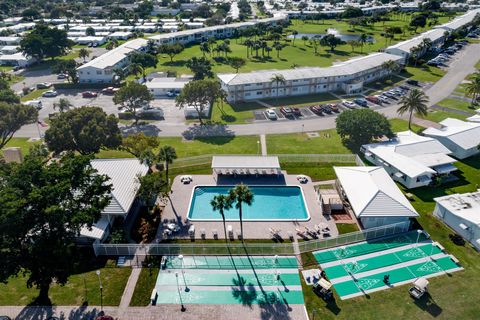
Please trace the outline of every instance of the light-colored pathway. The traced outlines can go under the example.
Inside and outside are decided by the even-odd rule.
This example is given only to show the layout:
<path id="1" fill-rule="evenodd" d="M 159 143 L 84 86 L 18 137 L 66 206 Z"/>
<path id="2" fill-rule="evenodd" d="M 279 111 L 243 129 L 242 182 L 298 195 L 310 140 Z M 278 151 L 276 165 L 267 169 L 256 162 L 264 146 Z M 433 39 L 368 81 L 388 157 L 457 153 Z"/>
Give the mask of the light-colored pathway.
<path id="1" fill-rule="evenodd" d="M 261 152 L 262 156 L 266 156 L 267 154 L 267 149 L 266 136 L 265 134 L 261 134 L 260 137 Z"/>
<path id="2" fill-rule="evenodd" d="M 131 299 L 132 299 L 135 288 L 136 285 L 140 275 L 142 268 L 132 268 L 132 271 L 130 275 L 124 290 L 121 300 L 120 305 L 120 309 L 125 309 L 129 307 Z"/>

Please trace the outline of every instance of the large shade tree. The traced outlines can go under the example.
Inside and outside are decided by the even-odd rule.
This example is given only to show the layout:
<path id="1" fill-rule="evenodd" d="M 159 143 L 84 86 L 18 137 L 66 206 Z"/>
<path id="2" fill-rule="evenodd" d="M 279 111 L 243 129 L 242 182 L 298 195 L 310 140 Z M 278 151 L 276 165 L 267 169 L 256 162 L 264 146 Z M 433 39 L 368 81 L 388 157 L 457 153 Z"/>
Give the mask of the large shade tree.
<path id="1" fill-rule="evenodd" d="M 404 113 L 409 113 L 409 120 L 408 125 L 410 131 L 411 129 L 411 125 L 413 114 L 417 114 L 421 116 L 426 116 L 428 111 L 428 98 L 422 90 L 416 89 L 412 89 L 407 95 L 403 96 L 399 102 L 400 106 L 397 111 L 401 115 L 406 114 Z"/>
<path id="2" fill-rule="evenodd" d="M 113 102 L 119 105 L 127 111 L 132 114 L 134 120 L 134 124 L 137 125 L 139 118 L 137 111 L 137 109 L 141 108 L 147 105 L 150 101 L 154 100 L 152 95 L 146 86 L 135 82 L 130 82 L 124 86 L 119 89 L 115 94 L 113 98 Z"/>
<path id="3" fill-rule="evenodd" d="M 119 147 L 122 141 L 121 134 L 118 125 L 118 119 L 113 115 L 107 115 L 100 107 L 95 107 L 83 106 L 85 107 L 76 108 L 62 113 L 58 113 L 51 121 L 50 127 L 45 134 L 45 141 L 49 149 L 56 154 L 66 151 L 74 151 L 84 155 L 96 153 L 102 149 Z"/>
<path id="4" fill-rule="evenodd" d="M 36 287 L 40 290 L 36 303 L 43 305 L 51 304 L 48 295 L 50 284 L 54 281 L 61 285 L 66 284 L 70 275 L 74 272 L 75 261 L 78 254 L 75 241 L 83 227 L 91 227 L 93 223 L 99 219 L 102 211 L 109 204 L 111 187 L 106 176 L 100 175 L 89 165 L 91 158 L 71 153 L 57 161 L 50 161 L 40 156 L 26 156 L 24 163 L 0 164 L 0 281 L 8 282 L 11 277 L 23 273 L 27 279 L 27 287 Z"/>
<path id="5" fill-rule="evenodd" d="M 32 31 L 24 36 L 20 42 L 20 50 L 26 55 L 34 57 L 40 60 L 44 58 L 54 58 L 66 54 L 72 47 L 74 43 L 67 37 L 67 33 L 65 30 L 61 30 L 57 28 L 52 28 L 44 23 L 38 23 Z"/>
<path id="6" fill-rule="evenodd" d="M 4 147 L 11 139 L 15 133 L 24 125 L 34 123 L 38 120 L 38 111 L 32 106 L 23 105 L 19 104 L 9 104 L 5 102 L 0 102 L 0 149 Z"/>

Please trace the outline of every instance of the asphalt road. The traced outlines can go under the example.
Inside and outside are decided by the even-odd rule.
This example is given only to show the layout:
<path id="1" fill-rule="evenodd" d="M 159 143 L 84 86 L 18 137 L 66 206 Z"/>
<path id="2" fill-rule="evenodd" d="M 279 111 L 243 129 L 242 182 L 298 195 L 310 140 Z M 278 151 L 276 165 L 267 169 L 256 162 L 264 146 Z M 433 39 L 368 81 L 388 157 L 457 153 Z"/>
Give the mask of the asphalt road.
<path id="1" fill-rule="evenodd" d="M 185 124 L 181 112 L 174 107 L 172 100 L 156 100 L 153 106 L 159 106 L 166 110 L 165 120 L 140 127 L 140 129 L 148 134 L 163 136 L 181 136 L 188 132 L 197 135 L 249 135 L 272 134 L 314 131 L 335 128 L 335 117 L 312 117 L 307 119 L 268 121 L 255 122 L 250 124 L 214 126 L 202 126 Z M 446 75 L 432 86 L 425 91 L 429 99 L 429 105 L 433 105 L 448 97 L 467 75 L 474 72 L 476 62 L 480 60 L 480 44 L 476 43 L 468 46 L 456 54 L 447 71 Z M 114 113 L 118 112 L 109 99 L 104 99 L 99 98 L 94 101 L 87 102 L 80 98 L 81 103 L 74 95 L 69 99 L 76 105 L 83 105 L 88 104 L 101 106 L 107 113 Z M 14 136 L 21 137 L 38 137 L 38 130 L 36 125 L 26 125 Z M 398 118 L 397 110 L 399 105 L 393 104 L 375 109 L 389 118 Z M 47 101 L 45 110 L 41 110 L 41 118 L 53 111 Z M 41 128 L 42 132 L 47 128 Z"/>

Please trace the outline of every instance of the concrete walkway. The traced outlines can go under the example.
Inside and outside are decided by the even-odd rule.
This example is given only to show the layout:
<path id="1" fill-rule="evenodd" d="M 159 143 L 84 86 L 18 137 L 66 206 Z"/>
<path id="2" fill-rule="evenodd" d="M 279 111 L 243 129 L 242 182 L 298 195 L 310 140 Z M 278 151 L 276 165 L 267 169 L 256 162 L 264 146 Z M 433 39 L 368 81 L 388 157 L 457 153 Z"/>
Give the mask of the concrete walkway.
<path id="1" fill-rule="evenodd" d="M 140 275 L 142 268 L 132 268 L 132 271 L 130 275 L 124 290 L 121 300 L 120 305 L 120 309 L 124 310 L 125 309 L 129 307 L 131 299 L 132 299 L 135 288 L 136 285 Z"/>
<path id="2" fill-rule="evenodd" d="M 266 156 L 267 154 L 267 149 L 266 136 L 265 134 L 261 134 L 260 136 L 261 152 L 262 156 Z"/>
<path id="3" fill-rule="evenodd" d="M 475 71 L 475 65 L 480 59 L 480 43 L 474 43 L 469 45 L 464 49 L 457 53 L 445 75 L 425 92 L 429 99 L 429 106 L 433 105 L 450 96 L 455 89 L 467 76 Z M 225 125 L 223 130 L 219 131 L 219 134 L 230 135 L 253 135 L 268 134 L 291 133 L 325 130 L 335 128 L 335 117 L 316 117 L 308 119 L 292 121 L 278 121 L 260 122 L 247 124 L 229 125 Z M 159 136 L 171 137 L 176 136 L 182 136 L 185 131 L 191 129 L 191 125 L 161 121 L 140 127 L 141 130 L 148 132 L 153 132 Z M 38 137 L 38 130 L 36 124 L 23 126 L 21 130 L 16 133 L 15 137 Z M 376 110 L 389 118 L 399 118 L 397 113 L 398 105 L 392 103 L 392 105 Z M 266 107 L 270 105 L 263 102 L 261 104 Z M 44 132 L 47 128 L 39 128 Z M 205 131 L 209 131 L 207 125 Z"/>

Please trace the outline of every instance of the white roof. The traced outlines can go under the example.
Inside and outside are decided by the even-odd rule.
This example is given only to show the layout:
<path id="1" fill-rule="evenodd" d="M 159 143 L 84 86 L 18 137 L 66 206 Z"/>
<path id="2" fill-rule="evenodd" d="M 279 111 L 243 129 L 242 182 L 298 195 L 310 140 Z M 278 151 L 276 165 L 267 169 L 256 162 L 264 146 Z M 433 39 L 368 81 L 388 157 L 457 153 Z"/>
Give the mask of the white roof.
<path id="1" fill-rule="evenodd" d="M 475 192 L 460 194 L 454 194 L 436 198 L 433 199 L 440 205 L 456 216 L 477 225 L 480 225 L 480 189 Z"/>
<path id="2" fill-rule="evenodd" d="M 31 58 L 26 56 L 21 52 L 15 52 L 17 53 L 10 54 L 0 55 L 0 60 L 5 61 L 27 61 L 31 60 Z"/>
<path id="3" fill-rule="evenodd" d="M 335 172 L 345 194 L 355 213 L 358 218 L 367 217 L 416 217 L 418 214 L 387 173 L 383 167 L 334 167 Z"/>
<path id="4" fill-rule="evenodd" d="M 438 141 L 432 138 L 418 135 L 411 131 L 406 131 L 402 132 L 398 132 L 396 138 L 389 141 L 369 144 L 363 146 L 364 149 L 380 158 L 406 175 L 413 178 L 428 173 L 436 173 L 431 167 L 438 166 L 455 162 L 457 161 L 447 155 L 452 152 Z"/>
<path id="5" fill-rule="evenodd" d="M 476 114 L 472 116 L 467 118 L 466 120 L 470 121 L 471 122 L 475 122 L 480 123 L 480 114 Z"/>
<path id="6" fill-rule="evenodd" d="M 444 36 L 445 30 L 441 29 L 432 29 L 430 30 L 425 32 L 416 37 L 398 43 L 387 48 L 386 51 L 387 52 L 391 49 L 398 49 L 406 52 L 410 52 L 412 48 L 416 47 L 422 43 L 423 39 L 428 38 L 432 41 L 438 40 L 440 38 Z"/>
<path id="7" fill-rule="evenodd" d="M 466 24 L 470 22 L 475 18 L 476 14 L 480 13 L 480 9 L 475 9 L 477 10 L 473 10 L 469 11 L 463 15 L 458 17 L 451 21 L 447 23 L 434 27 L 437 28 L 441 28 L 445 29 L 456 30 L 460 28 Z"/>
<path id="8" fill-rule="evenodd" d="M 466 150 L 476 147 L 480 144 L 480 123 L 470 122 L 466 122 L 458 119 L 448 118 L 439 123 L 443 126 L 439 129 L 433 128 L 427 128 L 423 133 L 428 136 L 437 137 L 442 137 L 448 139 L 463 149 Z"/>
<path id="9" fill-rule="evenodd" d="M 138 38 L 125 43 L 116 48 L 111 50 L 96 58 L 79 67 L 78 70 L 90 67 L 101 69 L 103 69 L 114 66 L 120 61 L 133 51 L 137 51 L 146 46 L 147 46 L 148 42 L 146 39 Z"/>
<path id="10" fill-rule="evenodd" d="M 403 59 L 401 56 L 384 53 L 375 53 L 369 55 L 348 60 L 334 65 L 330 67 L 321 68 L 319 67 L 309 67 L 281 70 L 265 70 L 243 73 L 218 74 L 218 78 L 224 83 L 228 85 L 239 85 L 251 83 L 270 83 L 273 76 L 280 73 L 288 81 L 292 80 L 311 79 L 324 77 L 343 76 L 350 76 L 376 67 L 380 67 L 384 62 L 391 60 L 398 62 Z"/>
<path id="11" fill-rule="evenodd" d="M 109 205 L 104 210 L 103 214 L 127 214 L 129 211 L 135 199 L 137 191 L 140 186 L 138 179 L 138 175 L 145 176 L 148 171 L 148 167 L 140 162 L 138 159 L 94 159 L 91 162 L 93 168 L 97 170 L 100 174 L 107 175 L 110 179 L 107 183 L 112 184 L 112 190 L 111 194 L 112 198 Z"/>
<path id="12" fill-rule="evenodd" d="M 97 239 L 101 240 L 102 239 L 103 239 L 105 233 L 109 225 L 110 221 L 110 216 L 106 215 L 103 215 L 97 222 L 92 225 L 91 230 L 85 226 L 83 227 L 82 228 L 80 232 L 80 236 Z"/>
<path id="13" fill-rule="evenodd" d="M 188 83 L 190 79 L 180 80 L 176 78 L 154 78 L 153 80 L 145 83 L 146 87 L 150 89 L 169 89 L 167 88 L 182 89 Z"/>
<path id="14" fill-rule="evenodd" d="M 272 156 L 214 156 L 212 159 L 212 168 L 215 169 L 280 169 L 278 157 Z"/>

